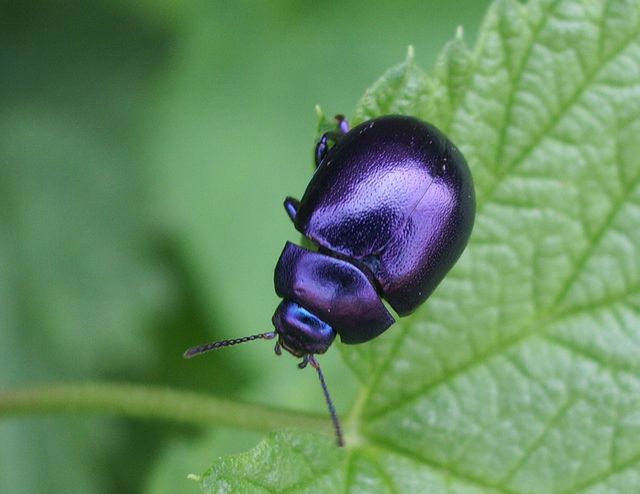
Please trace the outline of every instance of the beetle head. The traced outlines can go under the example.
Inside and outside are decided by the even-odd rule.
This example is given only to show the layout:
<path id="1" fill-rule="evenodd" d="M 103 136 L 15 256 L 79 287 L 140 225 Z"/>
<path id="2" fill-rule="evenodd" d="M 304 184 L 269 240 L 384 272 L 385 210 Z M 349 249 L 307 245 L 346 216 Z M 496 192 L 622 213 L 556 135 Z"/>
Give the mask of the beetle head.
<path id="1" fill-rule="evenodd" d="M 281 346 L 296 357 L 304 357 L 310 354 L 318 354 L 325 353 L 337 335 L 332 327 L 295 302 L 285 300 L 280 303 L 275 312 L 272 321 L 278 335 L 278 346 Z"/>

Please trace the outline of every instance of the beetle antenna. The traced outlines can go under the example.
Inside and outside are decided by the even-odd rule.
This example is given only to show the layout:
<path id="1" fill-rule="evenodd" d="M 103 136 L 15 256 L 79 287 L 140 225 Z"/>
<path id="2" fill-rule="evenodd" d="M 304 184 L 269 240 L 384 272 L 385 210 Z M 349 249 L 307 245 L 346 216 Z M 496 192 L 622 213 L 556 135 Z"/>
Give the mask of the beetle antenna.
<path id="1" fill-rule="evenodd" d="M 273 339 L 276 335 L 276 331 L 268 332 L 239 338 L 216 341 L 193 347 L 186 350 L 183 355 L 184 358 L 189 359 L 195 356 L 199 355 L 221 348 L 235 345 L 252 341 L 259 339 Z"/>
<path id="2" fill-rule="evenodd" d="M 325 398 L 333 424 L 334 428 L 338 447 L 344 447 L 344 440 L 340 423 L 338 416 L 332 401 L 322 372 L 318 362 L 312 355 L 309 355 L 308 360 L 309 364 L 316 369 Z"/>

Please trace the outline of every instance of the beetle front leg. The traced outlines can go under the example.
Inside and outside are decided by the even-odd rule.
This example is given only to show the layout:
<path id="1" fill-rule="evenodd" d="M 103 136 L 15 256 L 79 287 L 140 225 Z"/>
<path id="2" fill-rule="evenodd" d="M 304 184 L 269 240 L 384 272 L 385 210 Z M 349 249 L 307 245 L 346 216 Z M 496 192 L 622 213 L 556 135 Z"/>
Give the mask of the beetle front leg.
<path id="1" fill-rule="evenodd" d="M 318 167 L 326 155 L 330 148 L 329 141 L 333 141 L 334 145 L 349 131 L 349 125 L 344 116 L 339 114 L 334 117 L 337 123 L 337 129 L 324 133 L 316 145 L 315 150 L 315 165 Z"/>

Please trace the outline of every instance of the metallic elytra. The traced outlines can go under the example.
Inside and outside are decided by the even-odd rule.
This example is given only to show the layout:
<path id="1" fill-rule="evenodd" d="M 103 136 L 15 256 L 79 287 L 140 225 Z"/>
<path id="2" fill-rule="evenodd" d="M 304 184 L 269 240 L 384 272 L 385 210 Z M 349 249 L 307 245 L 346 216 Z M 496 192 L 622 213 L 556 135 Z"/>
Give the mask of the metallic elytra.
<path id="1" fill-rule="evenodd" d="M 280 354 L 282 348 L 303 359 L 299 366 L 310 364 L 317 370 L 335 427 L 338 444 L 343 444 L 340 425 L 315 356 L 326 351 L 337 335 L 346 344 L 364 343 L 378 336 L 396 321 L 381 300 L 386 301 L 400 317 L 410 314 L 427 299 L 459 258 L 469 239 L 475 217 L 475 198 L 472 178 L 464 157 L 451 141 L 437 128 L 414 117 L 391 115 L 372 119 L 349 130 L 344 117 L 338 116 L 336 130 L 324 134 L 316 146 L 316 170 L 300 201 L 289 197 L 284 202 L 285 209 L 297 229 L 317 246 L 317 252 L 287 242 L 275 269 L 275 290 L 283 300 L 273 315 L 274 331 L 247 337 L 210 343 L 187 350 L 185 356 L 190 357 L 218 348 L 257 339 L 277 338 L 276 353 Z"/>

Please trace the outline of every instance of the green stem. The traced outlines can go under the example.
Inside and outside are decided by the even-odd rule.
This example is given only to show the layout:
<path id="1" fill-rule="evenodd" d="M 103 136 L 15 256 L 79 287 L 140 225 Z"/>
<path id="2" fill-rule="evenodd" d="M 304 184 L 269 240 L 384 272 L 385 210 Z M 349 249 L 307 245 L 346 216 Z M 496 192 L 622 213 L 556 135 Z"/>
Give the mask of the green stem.
<path id="1" fill-rule="evenodd" d="M 33 414 L 88 412 L 95 412 L 150 419 L 160 419 L 202 425 L 223 425 L 263 432 L 285 427 L 324 432 L 331 432 L 330 423 L 327 417 L 223 399 L 192 392 L 180 391 L 166 388 L 124 384 L 92 383 L 81 383 L 77 384 L 54 384 L 7 390 L 0 390 L 0 417 Z"/>

